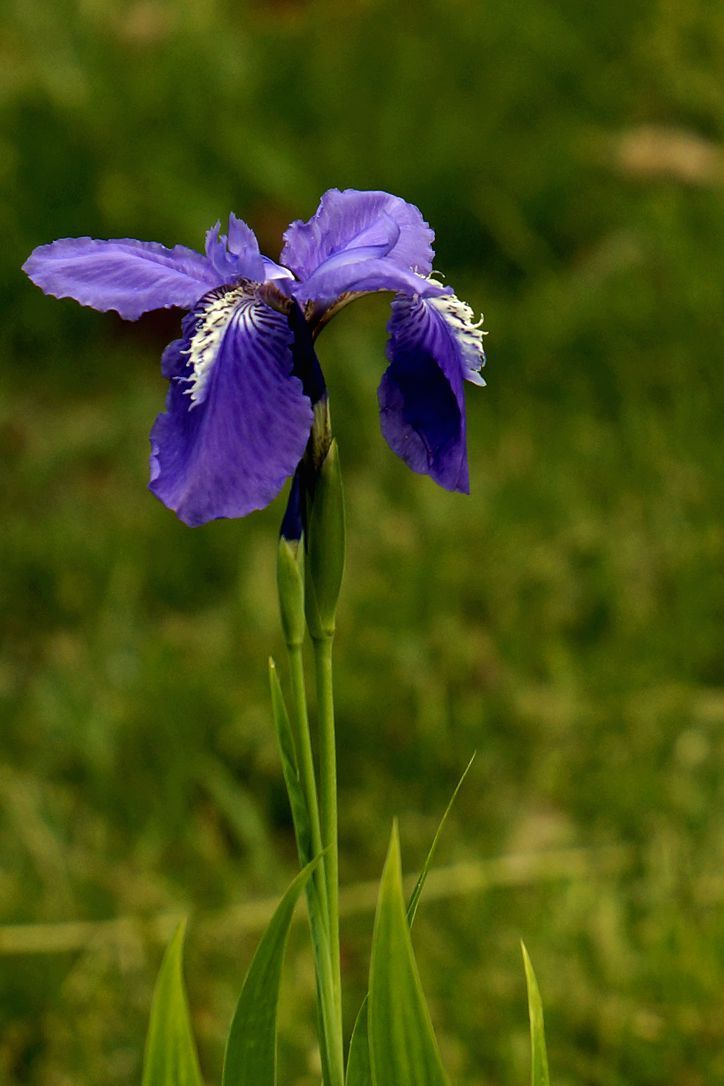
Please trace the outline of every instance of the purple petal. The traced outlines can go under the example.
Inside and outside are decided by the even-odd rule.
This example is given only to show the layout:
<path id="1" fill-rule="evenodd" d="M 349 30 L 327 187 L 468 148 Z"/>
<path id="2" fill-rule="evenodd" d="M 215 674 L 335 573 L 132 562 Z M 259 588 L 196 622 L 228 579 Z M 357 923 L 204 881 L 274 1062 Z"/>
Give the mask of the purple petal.
<path id="1" fill-rule="evenodd" d="M 165 413 L 158 417 L 151 433 L 151 490 L 188 525 L 195 526 L 220 517 L 240 517 L 267 505 L 278 493 L 304 453 L 312 421 L 312 409 L 298 379 L 292 376 L 292 335 L 286 317 L 260 301 L 253 284 L 243 283 L 232 289 L 219 288 L 205 296 L 183 322 L 184 338 L 171 344 L 163 355 L 164 371 L 172 377 Z"/>
<path id="2" fill-rule="evenodd" d="M 314 216 L 307 222 L 297 220 L 287 228 L 281 262 L 292 270 L 300 280 L 307 280 L 327 267 L 334 269 L 342 265 L 359 264 L 367 260 L 386 259 L 401 271 L 416 272 L 425 277 L 431 273 L 434 235 L 417 208 L 397 197 L 381 191 L 331 190 L 325 193 Z"/>
<path id="3" fill-rule="evenodd" d="M 293 280 L 293 274 L 289 269 L 280 265 L 266 256 L 262 256 L 264 270 L 263 281 Z"/>
<path id="4" fill-rule="evenodd" d="M 388 258 L 370 259 L 358 262 L 339 265 L 328 262 L 305 281 L 279 284 L 302 305 L 311 299 L 326 305 L 346 293 L 362 293 L 378 291 L 389 291 L 422 297 L 442 295 L 449 293 L 449 288 L 442 286 L 434 280 L 422 277 L 413 272 L 401 268 Z"/>
<path id="5" fill-rule="evenodd" d="M 217 273 L 217 283 L 229 283 L 242 278 L 257 282 L 263 282 L 265 278 L 264 258 L 260 254 L 258 242 L 254 233 L 248 225 L 231 213 L 229 217 L 228 235 L 219 236 L 220 226 L 219 221 L 206 234 L 205 250 L 207 258 Z"/>
<path id="6" fill-rule="evenodd" d="M 445 489 L 469 492 L 466 434 L 466 421 L 463 385 L 464 379 L 483 384 L 478 372 L 484 361 L 481 330 L 472 323 L 472 311 L 452 295 L 426 299 L 395 298 L 388 330 L 390 335 L 387 353 L 390 363 L 378 390 L 383 435 L 392 449 L 416 472 L 428 474 Z"/>
<path id="7" fill-rule="evenodd" d="M 62 239 L 35 249 L 23 267 L 30 279 L 46 293 L 61 298 L 70 297 L 82 304 L 101 311 L 115 310 L 125 319 L 134 320 L 149 310 L 172 307 L 190 308 L 208 289 L 219 284 L 219 277 L 204 256 L 183 246 L 168 249 L 161 244 L 130 239 L 98 240 L 85 237 Z"/>

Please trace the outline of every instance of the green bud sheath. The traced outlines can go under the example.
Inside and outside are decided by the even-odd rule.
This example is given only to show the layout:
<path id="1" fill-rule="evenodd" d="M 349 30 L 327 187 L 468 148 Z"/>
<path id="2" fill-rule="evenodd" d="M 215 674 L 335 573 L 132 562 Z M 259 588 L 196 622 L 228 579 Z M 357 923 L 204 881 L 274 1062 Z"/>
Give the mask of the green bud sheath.
<path id="1" fill-rule="evenodd" d="M 301 646 L 304 641 L 305 631 L 304 582 L 304 550 L 303 541 L 289 541 L 282 537 L 279 541 L 277 565 L 277 579 L 280 613 L 284 638 L 287 647 Z"/>
<path id="2" fill-rule="evenodd" d="M 313 423 L 310 435 L 308 451 L 315 474 L 320 471 L 324 461 L 329 452 L 332 441 L 332 436 L 330 410 L 328 398 L 326 394 L 313 406 Z"/>
<path id="3" fill-rule="evenodd" d="M 318 640 L 330 637 L 334 634 L 336 609 L 343 574 L 345 557 L 345 527 L 344 500 L 337 444 L 333 439 L 318 471 L 309 513 L 306 555 L 306 576 L 307 580 L 306 607 L 307 622 L 312 639 Z"/>

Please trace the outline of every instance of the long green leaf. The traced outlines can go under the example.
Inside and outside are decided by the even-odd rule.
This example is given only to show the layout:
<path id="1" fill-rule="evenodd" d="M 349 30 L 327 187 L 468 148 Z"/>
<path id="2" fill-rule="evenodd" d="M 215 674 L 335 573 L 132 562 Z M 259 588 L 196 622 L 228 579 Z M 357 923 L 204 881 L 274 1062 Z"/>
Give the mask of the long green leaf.
<path id="1" fill-rule="evenodd" d="M 545 1039 L 542 1005 L 539 989 L 533 968 L 525 945 L 521 943 L 527 985 L 531 1043 L 531 1086 L 550 1086 L 550 1082 Z"/>
<path id="2" fill-rule="evenodd" d="M 274 660 L 269 658 L 269 676 L 274 724 L 285 783 L 289 800 L 300 862 L 303 866 L 311 861 L 311 836 L 308 810 L 300 780 L 293 734 Z"/>
<path id="3" fill-rule="evenodd" d="M 231 1025 L 225 1052 L 221 1086 L 276 1086 L 276 1049 L 277 1015 L 282 965 L 293 912 L 300 894 L 317 862 L 318 858 L 297 875 L 280 902 L 257 949 L 246 976 Z"/>
<path id="4" fill-rule="evenodd" d="M 442 1065 L 414 957 L 403 897 L 398 831 L 395 824 L 381 881 L 372 945 L 368 1015 L 370 1061 L 374 1086 L 448 1086 L 448 1081 Z"/>
<path id="5" fill-rule="evenodd" d="M 356 1019 L 350 1041 L 346 1078 L 346 1086 L 369 1086 L 371 1079 L 368 1030 L 368 997 L 365 996 Z M 446 808 L 441 818 L 407 906 L 407 918 L 409 926 L 413 925 L 422 891 L 434 857 L 441 834 L 463 783 L 477 755 L 473 753 L 454 790 Z"/>
<path id="6" fill-rule="evenodd" d="M 191 1024 L 183 978 L 182 965 L 185 923 L 181 923 L 165 953 L 156 983 L 144 1056 L 142 1086 L 203 1086 Z"/>

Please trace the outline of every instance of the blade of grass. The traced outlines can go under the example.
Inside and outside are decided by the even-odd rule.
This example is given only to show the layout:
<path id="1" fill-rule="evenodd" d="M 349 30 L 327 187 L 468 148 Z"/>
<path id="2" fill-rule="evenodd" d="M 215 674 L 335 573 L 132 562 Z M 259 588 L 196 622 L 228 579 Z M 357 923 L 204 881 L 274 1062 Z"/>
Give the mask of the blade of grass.
<path id="1" fill-rule="evenodd" d="M 164 955 L 155 987 L 144 1056 L 142 1086 L 203 1086 L 191 1024 L 183 977 L 182 960 L 186 924 L 182 921 Z"/>
<path id="2" fill-rule="evenodd" d="M 527 985 L 531 1046 L 531 1086 L 550 1086 L 550 1082 L 547 1057 L 542 1006 L 540 994 L 534 971 L 525 944 L 521 943 Z"/>
<path id="3" fill-rule="evenodd" d="M 398 831 L 395 824 L 382 877 L 372 944 L 368 1014 L 370 1061 L 374 1086 L 448 1086 L 448 1079 L 443 1068 L 414 957 L 403 897 Z"/>
<path id="4" fill-rule="evenodd" d="M 283 961 L 293 912 L 299 897 L 320 858 L 316 859 L 297 875 L 282 898 L 258 947 L 247 973 L 232 1021 L 225 1051 L 221 1086 L 276 1086 L 277 1014 Z"/>
<path id="5" fill-rule="evenodd" d="M 407 917 L 410 928 L 414 922 L 421 894 L 435 854 L 440 837 L 462 786 L 472 766 L 476 756 L 474 751 L 453 792 L 446 808 L 441 818 L 416 883 L 409 900 L 407 907 Z"/>
<path id="6" fill-rule="evenodd" d="M 311 834 L 308 808 L 300 778 L 294 736 L 275 664 L 270 657 L 269 662 L 269 676 L 272 705 L 272 713 L 285 783 L 289 801 L 300 863 L 305 866 L 311 859 Z"/>
<path id="7" fill-rule="evenodd" d="M 357 1016 L 350 1039 L 346 1080 L 346 1086 L 368 1086 L 371 1081 L 371 1072 L 369 1052 L 368 1021 L 368 996 L 365 996 Z M 436 851 L 441 834 L 463 783 L 471 768 L 476 755 L 473 753 L 456 786 L 441 818 L 419 875 L 408 902 L 406 915 L 409 926 L 413 925 L 422 891 Z"/>

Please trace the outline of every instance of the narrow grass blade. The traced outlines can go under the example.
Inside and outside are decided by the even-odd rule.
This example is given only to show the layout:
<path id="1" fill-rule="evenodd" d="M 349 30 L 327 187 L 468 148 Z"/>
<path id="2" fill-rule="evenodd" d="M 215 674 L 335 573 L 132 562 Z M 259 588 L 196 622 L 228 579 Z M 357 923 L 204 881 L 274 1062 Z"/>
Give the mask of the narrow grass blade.
<path id="1" fill-rule="evenodd" d="M 398 832 L 394 826 L 381 882 L 372 946 L 368 1014 L 370 1061 L 374 1086 L 448 1086 L 448 1081 L 442 1065 L 414 957 L 403 897 Z"/>
<path id="2" fill-rule="evenodd" d="M 284 778 L 289 800 L 300 862 L 304 866 L 311 861 L 311 836 L 309 816 L 299 774 L 294 739 L 278 675 L 274 661 L 270 657 L 269 664 L 269 673 L 273 718 Z"/>
<path id="3" fill-rule="evenodd" d="M 525 945 L 521 943 L 527 986 L 531 1044 L 531 1086 L 550 1086 L 550 1082 L 546 1049 L 543 1014 L 540 994 L 534 971 Z"/>
<path id="4" fill-rule="evenodd" d="M 346 1079 L 346 1086 L 368 1086 L 371 1082 L 368 1029 L 368 997 L 365 996 L 356 1019 L 350 1041 Z M 456 786 L 442 816 L 407 906 L 407 920 L 410 927 L 413 925 L 422 891 L 435 854 L 440 837 L 462 785 L 472 766 L 476 755 L 473 753 Z"/>
<path id="5" fill-rule="evenodd" d="M 144 1056 L 142 1086 L 203 1086 L 192 1029 L 183 978 L 182 965 L 185 922 L 178 928 L 165 953 L 155 987 Z"/>
<path id="6" fill-rule="evenodd" d="M 345 1086 L 369 1086 L 373 1081 L 370 1060 L 368 1012 L 368 996 L 365 996 L 354 1024 L 349 1046 Z"/>
<path id="7" fill-rule="evenodd" d="M 258 947 L 247 973 L 231 1025 L 225 1052 L 221 1086 L 276 1086 L 276 1049 L 277 1015 L 282 966 L 292 915 L 299 897 L 318 859 L 301 871 L 290 885 L 276 910 Z"/>
<path id="8" fill-rule="evenodd" d="M 440 837 L 462 786 L 473 764 L 476 755 L 473 753 L 456 786 L 441 818 L 429 850 L 407 906 L 407 916 L 410 927 L 413 924 L 422 891 L 435 854 Z"/>

